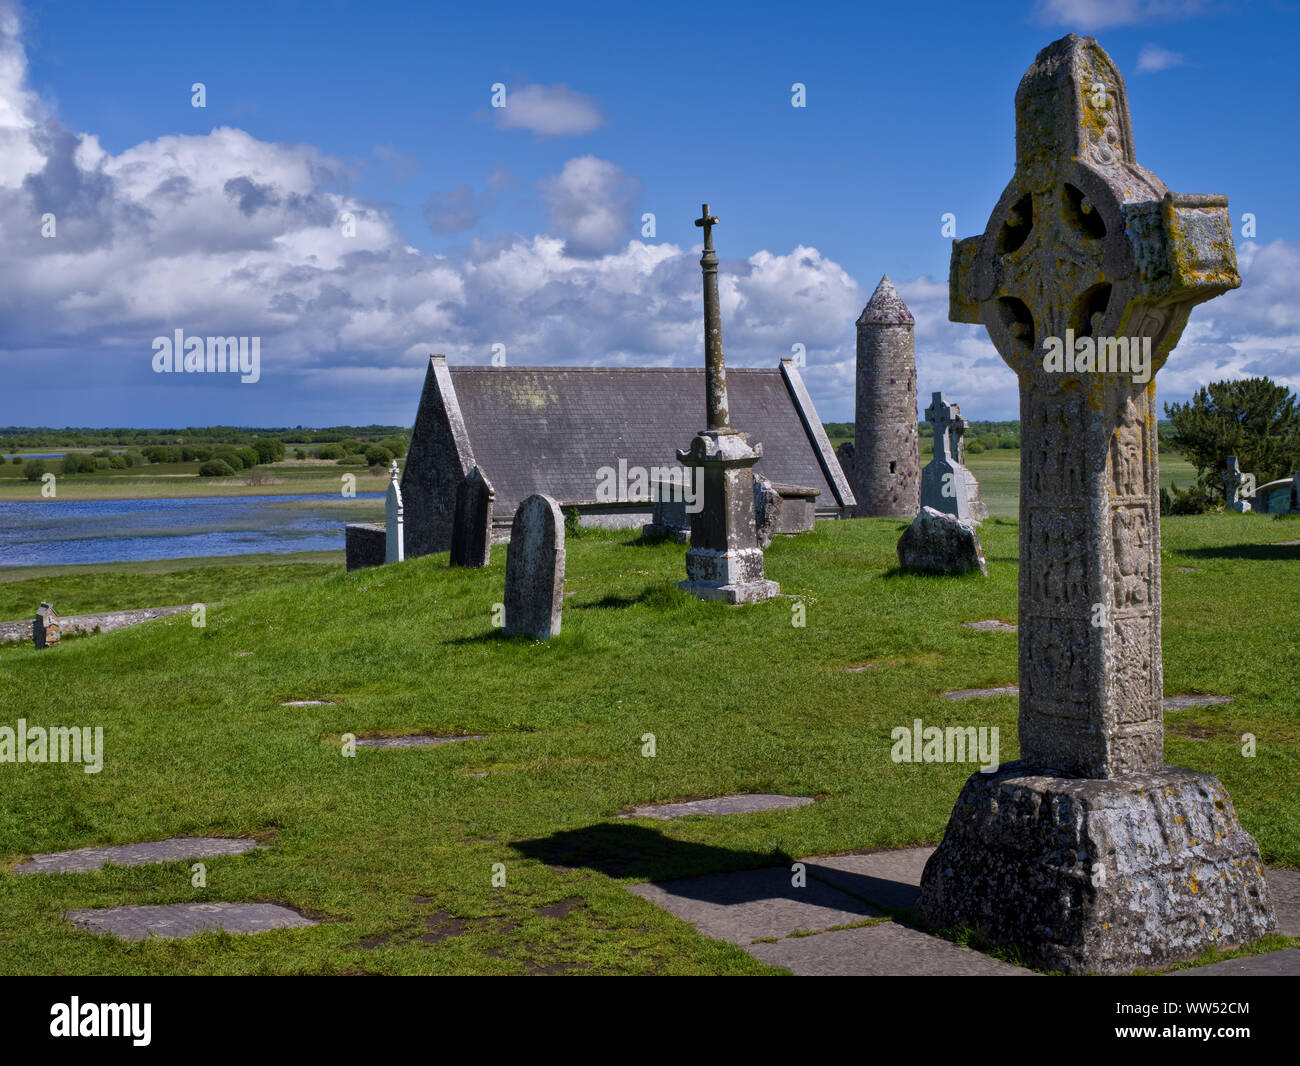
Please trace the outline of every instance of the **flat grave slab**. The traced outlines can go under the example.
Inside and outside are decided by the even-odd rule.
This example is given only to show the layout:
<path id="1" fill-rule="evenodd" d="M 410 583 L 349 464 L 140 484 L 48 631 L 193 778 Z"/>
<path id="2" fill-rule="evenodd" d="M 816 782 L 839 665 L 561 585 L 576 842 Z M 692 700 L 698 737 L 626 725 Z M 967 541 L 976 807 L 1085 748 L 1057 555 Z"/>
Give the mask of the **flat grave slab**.
<path id="1" fill-rule="evenodd" d="M 952 701 L 959 701 L 973 699 L 996 698 L 1002 696 L 1017 696 L 1020 688 L 1016 685 L 998 687 L 951 690 L 942 694 L 944 699 Z"/>
<path id="2" fill-rule="evenodd" d="M 251 934 L 282 928 L 299 928 L 318 924 L 285 906 L 265 903 L 202 903 L 84 909 L 68 911 L 65 916 L 72 924 L 90 931 L 132 941 L 160 938 L 181 938 L 219 929 L 232 933 Z"/>
<path id="3" fill-rule="evenodd" d="M 316 700 L 294 700 L 281 702 L 281 706 L 289 707 L 334 705 L 332 701 Z"/>
<path id="4" fill-rule="evenodd" d="M 778 867 L 628 886 L 629 891 L 660 906 L 693 925 L 707 936 L 748 948 L 756 938 L 785 937 L 796 931 L 814 931 L 883 916 L 883 912 L 809 876 L 804 888 L 793 887 L 790 867 Z"/>
<path id="5" fill-rule="evenodd" d="M 775 943 L 755 944 L 747 948 L 750 954 L 769 965 L 785 967 L 797 976 L 1038 976 L 1032 970 L 1012 965 L 894 922 L 886 922 L 870 926 L 826 932 L 813 936 L 780 939 Z"/>
<path id="6" fill-rule="evenodd" d="M 1232 702 L 1232 697 L 1219 695 L 1184 695 L 1186 696 L 1165 697 L 1163 705 L 1165 711 L 1180 710 L 1194 707 L 1227 704 Z"/>
<path id="7" fill-rule="evenodd" d="M 766 794 L 741 794 L 683 802 L 635 807 L 631 812 L 619 815 L 620 818 L 646 817 L 664 820 L 698 814 L 736 814 L 797 807 L 814 803 L 813 798 Z"/>
<path id="8" fill-rule="evenodd" d="M 91 847 L 39 855 L 13 869 L 17 874 L 94 872 L 111 863 L 123 866 L 134 866 L 175 861 L 186 859 L 238 854 L 268 846 L 246 838 L 179 837 L 162 840 L 99 848 Z"/>
<path id="9" fill-rule="evenodd" d="M 1283 950 L 1225 960 L 1220 962 L 1176 971 L 1168 976 L 1267 976 L 1300 975 L 1300 949 L 1290 948 Z"/>
<path id="10" fill-rule="evenodd" d="M 428 735 L 413 735 L 411 736 L 358 738 L 354 743 L 359 747 L 394 748 L 425 747 L 475 739 L 485 739 L 483 735 L 440 737 Z"/>
<path id="11" fill-rule="evenodd" d="M 1018 626 L 994 619 L 992 620 L 971 621 L 962 623 L 964 627 L 985 631 L 1011 632 L 1013 633 L 1018 632 Z"/>

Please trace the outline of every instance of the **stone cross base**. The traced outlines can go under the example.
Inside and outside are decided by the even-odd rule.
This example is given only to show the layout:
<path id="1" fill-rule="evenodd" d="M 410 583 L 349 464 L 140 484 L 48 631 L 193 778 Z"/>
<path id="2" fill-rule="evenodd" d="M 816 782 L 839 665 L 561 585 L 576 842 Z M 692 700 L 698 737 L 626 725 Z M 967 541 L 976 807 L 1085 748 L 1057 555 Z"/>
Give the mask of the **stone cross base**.
<path id="1" fill-rule="evenodd" d="M 678 584 L 679 588 L 701 599 L 736 604 L 755 603 L 779 595 L 779 584 L 764 578 L 764 555 L 758 539 L 755 511 L 755 481 L 752 467 L 762 456 L 761 446 L 751 449 L 743 433 L 708 430 L 694 437 L 690 450 L 677 452 L 678 460 L 689 467 L 702 467 L 702 509 L 691 515 L 691 546 L 686 555 L 687 580 Z"/>
<path id="2" fill-rule="evenodd" d="M 1014 946 L 1034 965 L 1071 974 L 1124 974 L 1194 959 L 1210 946 L 1229 950 L 1276 931 L 1257 843 L 1240 825 L 1226 789 L 1211 775 L 1174 767 L 1104 779 L 1063 778 L 1017 762 L 969 777 L 952 813 L 943 842 L 925 866 L 917 912 L 934 928 L 976 927 L 991 944 Z"/>

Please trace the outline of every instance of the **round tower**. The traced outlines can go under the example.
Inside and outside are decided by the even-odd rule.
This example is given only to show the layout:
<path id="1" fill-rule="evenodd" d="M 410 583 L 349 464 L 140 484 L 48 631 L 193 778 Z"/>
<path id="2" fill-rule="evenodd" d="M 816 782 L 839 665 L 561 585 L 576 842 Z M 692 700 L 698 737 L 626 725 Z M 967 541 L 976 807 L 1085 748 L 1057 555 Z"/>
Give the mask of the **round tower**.
<path id="1" fill-rule="evenodd" d="M 855 440 L 852 483 L 857 502 L 855 515 L 912 518 L 919 512 L 920 474 L 914 346 L 914 319 L 886 274 L 857 321 Z"/>

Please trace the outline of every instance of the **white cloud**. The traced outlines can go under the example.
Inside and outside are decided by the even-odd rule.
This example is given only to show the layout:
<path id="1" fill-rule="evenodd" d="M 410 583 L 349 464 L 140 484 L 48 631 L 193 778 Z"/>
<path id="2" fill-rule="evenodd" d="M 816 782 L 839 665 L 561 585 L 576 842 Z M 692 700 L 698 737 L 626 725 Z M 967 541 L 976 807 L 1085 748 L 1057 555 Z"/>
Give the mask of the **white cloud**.
<path id="1" fill-rule="evenodd" d="M 1204 14 L 1208 8 L 1204 0 L 1039 0 L 1034 12 L 1039 22 L 1087 31 L 1119 26 L 1127 26 L 1159 21 L 1169 21 Z"/>
<path id="2" fill-rule="evenodd" d="M 616 249 L 631 229 L 633 207 L 643 191 L 641 182 L 611 162 L 588 155 L 569 160 L 559 175 L 541 182 L 540 187 L 550 215 L 552 230 L 566 238 L 569 255 L 586 256 L 606 254 Z"/>
<path id="3" fill-rule="evenodd" d="M 1156 72 L 1176 66 L 1185 64 L 1187 60 L 1185 56 L 1179 53 L 1173 52 L 1153 44 L 1149 44 L 1142 47 L 1139 53 L 1137 68 L 1139 72 Z"/>
<path id="4" fill-rule="evenodd" d="M 505 106 L 491 111 L 498 128 L 527 130 L 544 137 L 581 135 L 591 132 L 605 123 L 605 117 L 593 99 L 561 84 L 552 86 L 526 85 L 517 88 L 507 87 Z"/>

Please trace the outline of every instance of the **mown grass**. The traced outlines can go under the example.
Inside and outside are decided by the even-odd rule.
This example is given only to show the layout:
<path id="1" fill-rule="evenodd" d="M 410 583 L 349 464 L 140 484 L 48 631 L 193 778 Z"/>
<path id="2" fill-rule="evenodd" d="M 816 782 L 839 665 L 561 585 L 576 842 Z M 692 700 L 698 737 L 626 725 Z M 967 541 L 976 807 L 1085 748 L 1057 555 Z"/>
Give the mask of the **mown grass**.
<path id="1" fill-rule="evenodd" d="M 944 702 L 946 689 L 1002 685 L 1016 680 L 1016 636 L 964 629 L 962 620 L 1016 617 L 1017 525 L 993 518 L 981 530 L 991 577 L 930 578 L 897 573 L 894 545 L 905 523 L 881 519 L 826 523 L 798 539 L 779 538 L 768 553 L 768 575 L 781 582 L 783 597 L 744 609 L 697 602 L 671 587 L 684 573 L 682 545 L 633 543 L 627 533 L 590 533 L 570 540 L 563 633 L 549 644 L 502 638 L 491 622 L 502 596 L 504 551 L 483 571 L 448 570 L 445 555 L 259 589 L 226 599 L 197 630 L 186 615 L 37 652 L 27 648 L 0 654 L 1 723 L 103 725 L 106 750 L 103 772 L 87 776 L 79 766 L 0 764 L 0 859 L 12 863 L 32 853 L 194 834 L 265 835 L 270 850 L 207 861 L 207 889 L 191 888 L 188 862 L 53 877 L 0 874 L 0 970 L 10 973 L 772 973 L 738 948 L 713 941 L 623 889 L 620 883 L 774 864 L 823 853 L 937 842 L 970 766 L 892 763 L 890 729 L 912 723 L 999 726 L 1003 761 L 1016 757 L 1015 699 Z M 1270 543 L 1300 537 L 1300 522 L 1221 515 L 1167 520 L 1163 526 L 1165 692 L 1226 692 L 1232 705 L 1167 715 L 1166 760 L 1219 775 L 1269 863 L 1300 866 L 1296 787 L 1300 763 L 1298 547 Z M 74 929 L 59 917 L 70 908 L 205 900 L 278 900 L 322 920 L 312 929 L 129 944 Z M 812 806 L 750 815 L 655 822 L 615 817 L 630 805 L 738 792 L 773 792 L 817 797 Z M 485 739 L 425 749 L 339 751 L 342 733 L 487 734 Z M 1258 737 L 1255 758 L 1241 756 L 1243 732 Z M 293 699 L 328 699 L 330 706 L 283 708 Z M 657 755 L 643 758 L 644 734 L 654 733 Z M 493 864 L 504 864 L 505 886 L 493 887 Z"/>

